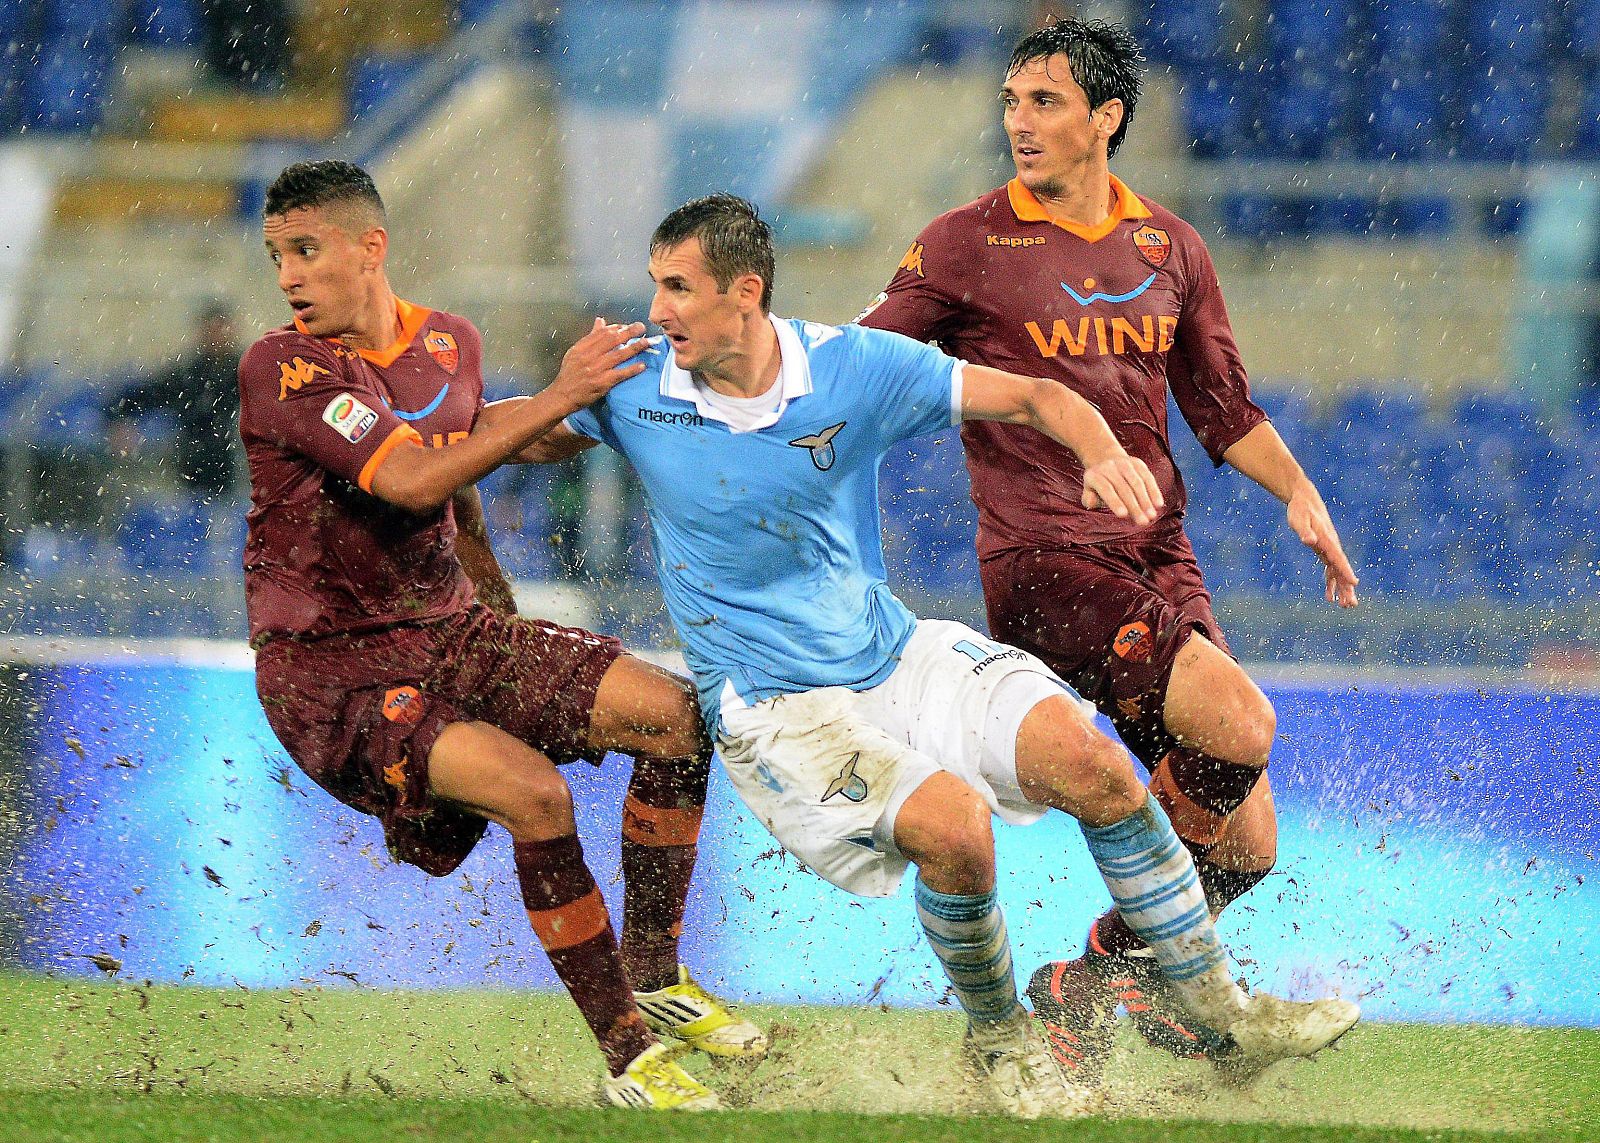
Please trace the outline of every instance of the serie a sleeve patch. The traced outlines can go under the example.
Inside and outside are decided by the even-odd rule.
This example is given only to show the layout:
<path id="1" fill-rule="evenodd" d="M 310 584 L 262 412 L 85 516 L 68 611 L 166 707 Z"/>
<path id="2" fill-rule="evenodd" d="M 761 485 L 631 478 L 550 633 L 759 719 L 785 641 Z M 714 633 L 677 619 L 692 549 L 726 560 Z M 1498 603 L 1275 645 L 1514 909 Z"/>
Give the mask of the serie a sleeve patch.
<path id="1" fill-rule="evenodd" d="M 322 414 L 322 420 L 351 443 L 357 443 L 364 438 L 378 421 L 377 413 L 349 393 L 342 393 L 329 401 Z"/>

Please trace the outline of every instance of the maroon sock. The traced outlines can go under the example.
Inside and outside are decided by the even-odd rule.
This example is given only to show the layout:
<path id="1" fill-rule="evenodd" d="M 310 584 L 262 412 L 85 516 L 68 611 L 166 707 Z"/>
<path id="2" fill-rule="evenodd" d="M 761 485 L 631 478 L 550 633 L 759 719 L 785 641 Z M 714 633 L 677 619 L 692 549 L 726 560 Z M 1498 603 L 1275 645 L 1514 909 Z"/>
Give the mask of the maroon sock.
<path id="1" fill-rule="evenodd" d="M 1186 748 L 1178 747 L 1170 751 L 1161 762 L 1176 790 L 1193 802 L 1214 814 L 1225 817 L 1244 803 L 1265 771 L 1259 767 L 1242 766 Z"/>
<path id="2" fill-rule="evenodd" d="M 623 807 L 621 860 L 625 890 L 621 955 L 628 976 L 638 991 L 653 991 L 676 983 L 680 938 L 687 896 L 695 862 L 704 801 L 707 767 L 702 759 L 665 760 L 638 758 Z"/>
<path id="3" fill-rule="evenodd" d="M 1215 864 L 1197 854 L 1195 860 L 1198 875 L 1212 914 L 1219 914 L 1236 900 L 1241 897 L 1267 876 L 1271 868 L 1251 870 L 1236 870 L 1224 868 Z"/>
<path id="4" fill-rule="evenodd" d="M 1087 950 L 1090 954 L 1119 955 L 1147 947 L 1146 942 L 1129 927 L 1114 907 L 1092 923 L 1087 940 Z"/>
<path id="5" fill-rule="evenodd" d="M 514 843 L 515 866 L 530 921 L 553 966 L 595 1036 L 611 1074 L 616 1076 L 641 1052 L 655 1042 L 633 1002 L 630 987 L 625 976 L 606 905 L 583 858 L 582 846 L 575 834 L 548 840 Z"/>

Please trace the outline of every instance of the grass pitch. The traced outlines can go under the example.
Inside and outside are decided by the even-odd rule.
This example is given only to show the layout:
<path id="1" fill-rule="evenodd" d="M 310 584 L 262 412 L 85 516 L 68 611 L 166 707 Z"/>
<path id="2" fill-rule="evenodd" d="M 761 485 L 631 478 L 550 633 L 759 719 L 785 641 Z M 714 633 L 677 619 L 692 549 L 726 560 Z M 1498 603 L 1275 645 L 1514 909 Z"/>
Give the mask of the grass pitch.
<path id="1" fill-rule="evenodd" d="M 0 1111 L 7 1142 L 41 1140 L 414 1140 L 456 1143 L 478 1139 L 598 1143 L 615 1140 L 775 1143 L 867 1139 L 872 1143 L 1105 1140 L 1109 1143 L 1322 1143 L 1383 1140 L 1600 1139 L 1600 1032 L 1492 1027 L 1359 1025 L 1337 1050 L 1311 1061 L 1280 1064 L 1243 1092 L 1219 1086 L 1204 1063 L 1171 1060 L 1124 1036 L 1108 1074 L 1113 1096 L 1105 1118 L 1021 1124 L 989 1115 L 982 1092 L 969 1086 L 959 1062 L 960 1021 L 954 1013 L 808 1008 L 751 1008 L 774 1035 L 770 1057 L 755 1066 L 688 1062 L 735 1110 L 708 1116 L 653 1116 L 594 1107 L 600 1060 L 575 1012 L 562 996 L 505 992 L 247 991 L 0 976 Z"/>

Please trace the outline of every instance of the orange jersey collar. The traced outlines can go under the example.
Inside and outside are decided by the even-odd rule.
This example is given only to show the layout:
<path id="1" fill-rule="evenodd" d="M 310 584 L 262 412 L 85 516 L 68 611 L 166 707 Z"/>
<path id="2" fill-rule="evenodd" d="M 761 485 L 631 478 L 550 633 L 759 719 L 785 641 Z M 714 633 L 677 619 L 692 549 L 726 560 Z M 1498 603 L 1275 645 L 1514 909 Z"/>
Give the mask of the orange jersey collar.
<path id="1" fill-rule="evenodd" d="M 396 314 L 399 326 L 398 338 L 389 346 L 380 350 L 357 349 L 358 356 L 380 368 L 386 368 L 396 360 L 412 342 L 433 311 L 417 306 L 396 297 Z M 293 324 L 299 332 L 308 336 L 312 336 L 297 316 Z M 329 338 L 333 343 L 342 344 L 339 338 Z"/>
<path id="2" fill-rule="evenodd" d="M 1052 218 L 1035 196 L 1016 177 L 1009 181 L 1006 187 L 1011 208 L 1019 221 L 1028 222 L 1046 221 L 1089 242 L 1095 242 L 1111 233 L 1120 222 L 1151 217 L 1151 212 L 1135 194 L 1115 175 L 1109 175 L 1112 200 L 1111 213 L 1098 225 L 1091 227 Z"/>

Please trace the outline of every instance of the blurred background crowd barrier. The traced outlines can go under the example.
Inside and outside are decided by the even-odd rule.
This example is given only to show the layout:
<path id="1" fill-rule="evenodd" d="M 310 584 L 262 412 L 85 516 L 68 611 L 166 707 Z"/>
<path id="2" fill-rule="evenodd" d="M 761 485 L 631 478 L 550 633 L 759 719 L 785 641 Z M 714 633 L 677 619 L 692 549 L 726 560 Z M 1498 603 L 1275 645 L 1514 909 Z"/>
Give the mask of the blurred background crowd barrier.
<path id="1" fill-rule="evenodd" d="M 1212 248 L 1258 396 L 1325 493 L 1361 576 L 1365 607 L 1345 615 L 1322 603 L 1319 568 L 1283 525 L 1281 508 L 1230 469 L 1213 470 L 1181 425 L 1173 434 L 1192 494 L 1191 533 L 1237 653 L 1249 660 L 1590 670 L 1600 663 L 1600 384 L 1595 280 L 1600 249 L 1600 4 L 1593 0 L 1193 0 L 1072 5 L 1001 0 L 575 0 L 418 0 L 400 5 L 326 0 L 0 0 L 0 473 L 0 625 L 12 635 L 243 637 L 240 480 L 198 484 L 188 464 L 193 410 L 127 395 L 196 365 L 207 317 L 228 313 L 240 344 L 287 318 L 258 238 L 263 187 L 287 161 L 345 156 L 370 166 L 392 210 L 392 277 L 402 297 L 468 315 L 484 330 L 494 396 L 537 389 L 591 315 L 643 316 L 645 240 L 656 219 L 686 197 L 724 187 L 757 199 L 781 242 L 776 311 L 845 322 L 881 289 L 909 240 L 927 220 L 1010 176 L 995 94 L 1014 40 L 1050 13 L 1123 18 L 1138 30 L 1151 61 L 1145 98 L 1115 170 L 1195 223 Z M 659 646 L 665 642 L 642 514 L 625 472 L 599 449 L 566 466 L 498 472 L 483 485 L 498 551 L 530 607 Z M 886 524 L 896 584 L 915 606 L 961 617 L 981 615 L 960 446 L 945 438 L 913 443 L 885 466 Z M 216 401 L 216 433 L 231 434 L 233 410 Z"/>

